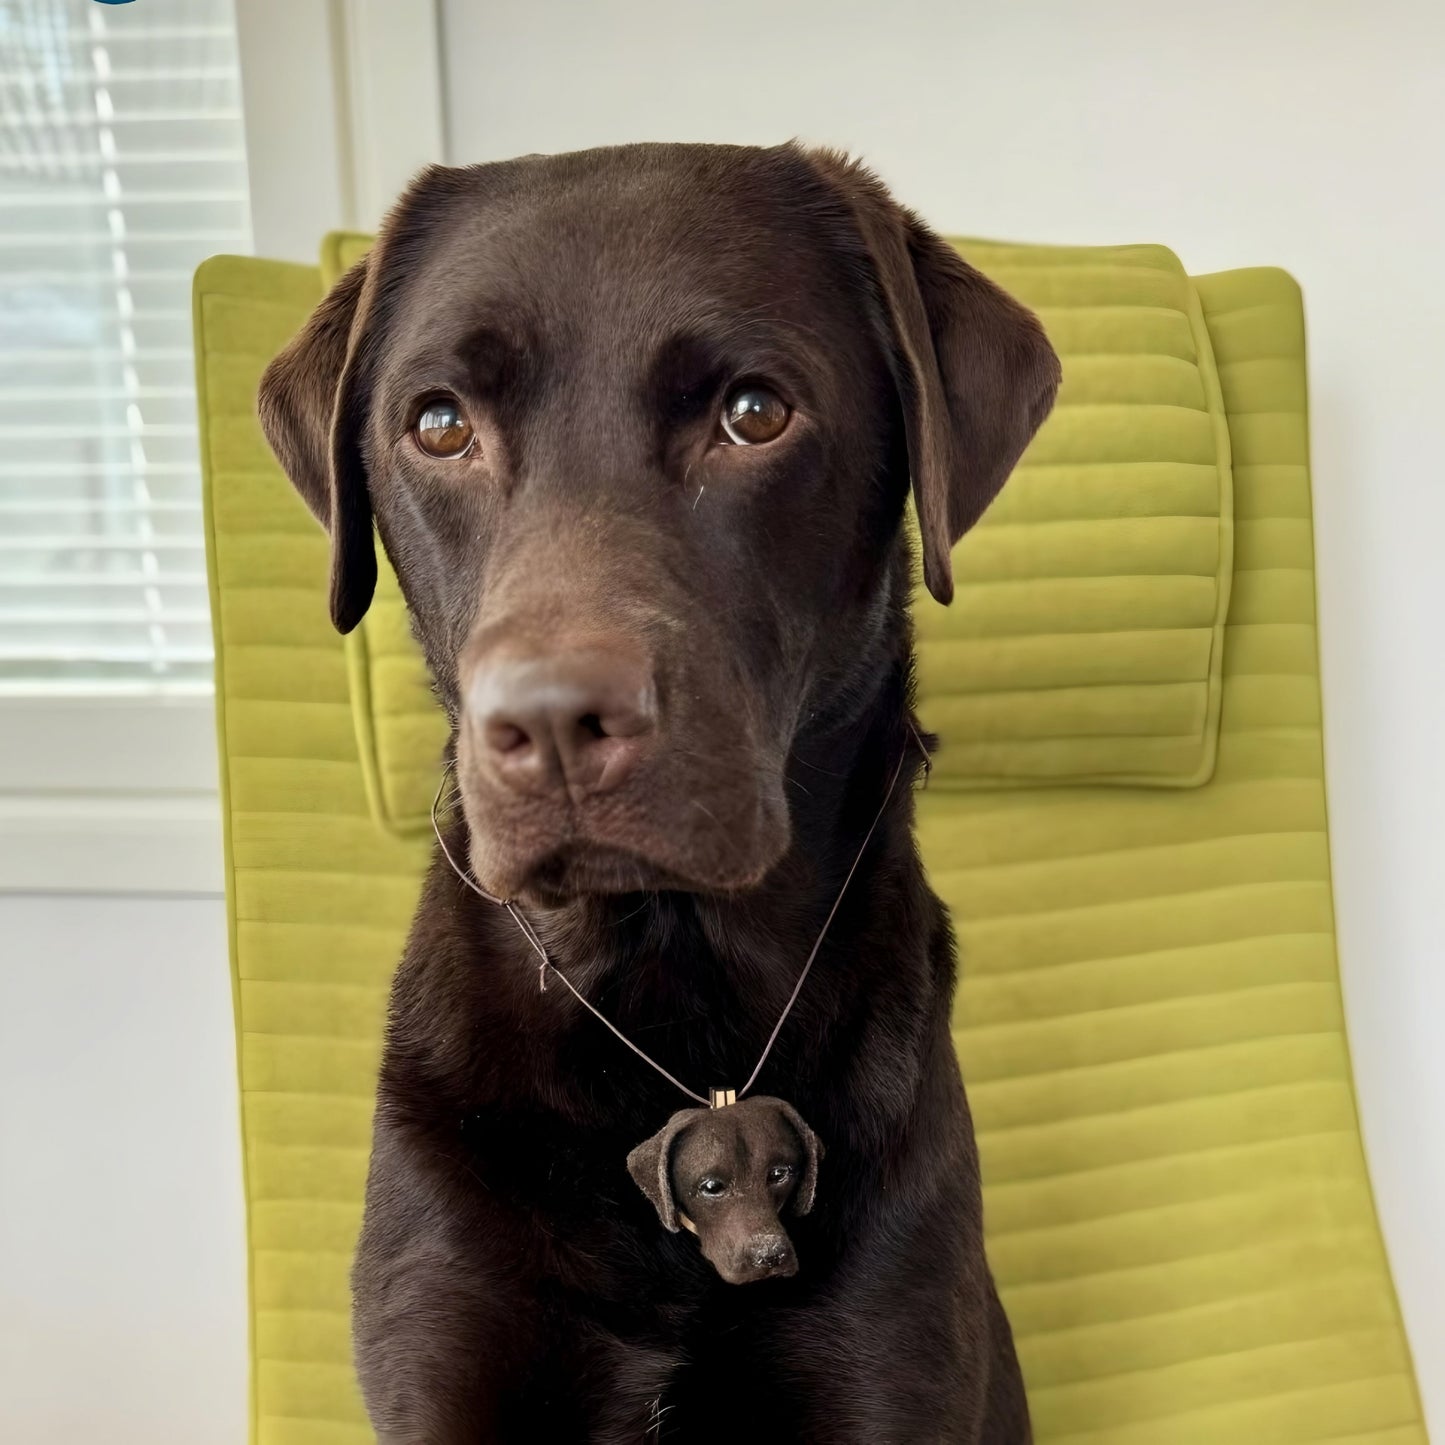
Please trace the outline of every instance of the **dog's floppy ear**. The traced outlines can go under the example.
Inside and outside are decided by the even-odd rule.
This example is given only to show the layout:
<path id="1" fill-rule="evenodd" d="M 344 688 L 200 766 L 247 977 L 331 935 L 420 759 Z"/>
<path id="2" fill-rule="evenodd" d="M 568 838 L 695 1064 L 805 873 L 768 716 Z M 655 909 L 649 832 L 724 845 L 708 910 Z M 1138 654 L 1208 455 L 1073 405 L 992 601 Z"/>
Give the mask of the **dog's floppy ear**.
<path id="1" fill-rule="evenodd" d="M 674 1233 L 679 1232 L 678 1212 L 672 1189 L 670 1171 L 672 1148 L 678 1136 L 699 1117 L 710 1111 L 703 1109 L 688 1109 L 676 1112 L 659 1132 L 632 1150 L 627 1157 L 627 1168 L 633 1179 L 654 1206 L 665 1228 Z"/>
<path id="2" fill-rule="evenodd" d="M 360 621 L 371 602 L 377 575 L 370 503 L 359 442 L 366 409 L 358 393 L 355 341 L 364 324 L 369 277 L 373 263 L 370 256 L 355 264 L 332 288 L 298 334 L 266 368 L 258 393 L 258 417 L 272 450 L 309 508 L 330 534 L 332 546 L 330 605 L 332 619 L 339 632 L 350 632 Z"/>
<path id="3" fill-rule="evenodd" d="M 826 1152 L 822 1143 L 793 1107 L 785 1101 L 777 1100 L 778 1107 L 798 1137 L 804 1153 L 804 1166 L 799 1182 L 790 1202 L 793 1213 L 801 1216 L 810 1212 L 815 1202 L 819 1162 Z"/>
<path id="4" fill-rule="evenodd" d="M 914 215 L 894 201 L 877 177 L 846 157 L 829 151 L 810 151 L 806 158 L 847 205 L 869 253 L 890 330 L 896 379 L 906 427 L 909 464 L 922 541 L 924 581 L 941 604 L 953 597 L 951 549 L 990 504 L 1053 404 L 1061 376 L 1060 363 L 1035 316 L 971 266 Z"/>
<path id="5" fill-rule="evenodd" d="M 484 168 L 423 168 L 389 212 L 372 249 L 333 286 L 298 334 L 268 366 L 259 386 L 258 415 L 269 445 L 312 512 L 330 532 L 332 546 L 330 613 L 339 632 L 350 632 L 366 614 L 378 577 L 362 440 L 370 407 L 373 375 L 396 293 L 455 198 L 480 189 Z"/>

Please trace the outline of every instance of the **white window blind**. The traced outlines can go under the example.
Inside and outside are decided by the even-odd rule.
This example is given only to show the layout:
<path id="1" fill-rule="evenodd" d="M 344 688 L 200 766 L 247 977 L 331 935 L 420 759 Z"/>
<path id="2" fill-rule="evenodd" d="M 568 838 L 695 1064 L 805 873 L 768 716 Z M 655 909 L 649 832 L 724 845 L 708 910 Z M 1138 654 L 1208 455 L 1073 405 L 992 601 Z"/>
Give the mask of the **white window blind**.
<path id="1" fill-rule="evenodd" d="M 182 692 L 208 689 L 211 666 L 195 416 L 190 299 L 191 272 L 206 255 L 250 247 L 244 144 L 232 0 L 141 0 L 118 6 L 86 0 L 4 0 L 0 5 L 0 693 Z"/>

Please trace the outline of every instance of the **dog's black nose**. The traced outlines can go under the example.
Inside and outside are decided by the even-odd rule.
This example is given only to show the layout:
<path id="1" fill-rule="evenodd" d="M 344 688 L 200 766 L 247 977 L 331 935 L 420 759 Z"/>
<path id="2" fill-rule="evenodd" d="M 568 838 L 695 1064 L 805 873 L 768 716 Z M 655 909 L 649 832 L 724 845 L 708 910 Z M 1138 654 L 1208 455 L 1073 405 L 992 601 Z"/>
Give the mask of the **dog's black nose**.
<path id="1" fill-rule="evenodd" d="M 771 1274 L 786 1272 L 791 1273 L 795 1263 L 794 1252 L 790 1241 L 785 1234 L 764 1235 L 755 1240 L 752 1249 L 753 1263 L 758 1270 Z"/>
<path id="2" fill-rule="evenodd" d="M 655 693 L 649 672 L 628 653 L 598 648 L 529 659 L 506 659 L 480 665 L 468 683 L 467 701 L 470 724 L 478 730 L 484 764 L 502 784 L 523 793 L 565 789 L 575 797 L 614 790 L 638 764 L 656 727 Z"/>

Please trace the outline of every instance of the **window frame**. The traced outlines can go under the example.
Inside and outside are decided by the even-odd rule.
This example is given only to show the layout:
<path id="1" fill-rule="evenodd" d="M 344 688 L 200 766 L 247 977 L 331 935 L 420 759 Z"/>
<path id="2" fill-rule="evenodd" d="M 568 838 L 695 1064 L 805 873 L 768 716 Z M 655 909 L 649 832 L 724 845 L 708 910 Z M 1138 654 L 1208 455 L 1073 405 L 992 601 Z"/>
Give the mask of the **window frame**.
<path id="1" fill-rule="evenodd" d="M 39 685 L 31 692 L 0 694 L 0 892 L 156 893 L 218 896 L 225 890 L 214 706 L 211 692 L 151 693 L 50 691 Z M 389 201 L 421 165 L 444 158 L 438 0 L 237 0 L 236 15 L 255 254 L 313 262 L 321 235 L 337 228 L 374 228 Z"/>

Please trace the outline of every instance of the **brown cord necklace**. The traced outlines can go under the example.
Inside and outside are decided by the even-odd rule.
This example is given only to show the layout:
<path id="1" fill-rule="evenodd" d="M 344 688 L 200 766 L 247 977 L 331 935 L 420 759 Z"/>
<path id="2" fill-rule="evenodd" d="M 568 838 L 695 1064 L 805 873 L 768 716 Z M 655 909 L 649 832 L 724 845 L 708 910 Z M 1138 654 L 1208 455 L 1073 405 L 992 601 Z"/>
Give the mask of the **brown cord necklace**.
<path id="1" fill-rule="evenodd" d="M 680 1225 L 699 1236 L 699 1226 L 672 1205 L 671 1157 L 673 1144 L 700 1120 L 719 1117 L 708 1112 L 737 1106 L 752 1090 L 802 990 L 843 899 L 895 791 L 907 754 L 906 745 L 891 775 L 884 798 L 862 842 L 799 975 L 750 1075 L 740 1089 L 710 1088 L 707 1097 L 691 1089 L 636 1044 L 582 994 L 550 958 L 532 923 L 513 901 L 488 892 L 461 867 L 448 848 L 437 818 L 445 774 L 430 809 L 433 829 L 443 856 L 458 878 L 479 897 L 506 910 L 538 958 L 539 989 L 545 991 L 548 974 L 556 977 L 578 1002 L 635 1055 L 704 1110 L 686 1109 L 676 1112 L 660 1132 L 628 1154 L 628 1170 L 657 1208 L 665 1228 L 675 1231 Z M 789 1121 L 810 1162 L 798 1187 L 792 1192 L 794 1212 L 806 1213 L 812 1206 L 818 1159 L 822 1157 L 823 1145 L 791 1106 L 780 1099 L 759 1097 L 727 1116 L 743 1131 L 758 1124 L 760 1110 L 775 1113 Z M 911 725 L 911 734 L 929 767 L 928 751 Z M 706 1242 L 700 1239 L 704 1254 L 711 1259 Z"/>
<path id="2" fill-rule="evenodd" d="M 446 777 L 445 773 L 432 803 L 431 822 L 442 854 L 459 879 L 481 898 L 507 911 L 539 959 L 539 986 L 544 992 L 548 975 L 554 976 L 596 1018 L 630 1050 L 686 1096 L 705 1107 L 718 1108 L 733 1104 L 748 1094 L 762 1070 L 800 994 L 836 914 L 896 788 L 907 753 L 906 745 L 893 771 L 882 803 L 868 830 L 792 990 L 751 1074 L 740 1089 L 712 1088 L 706 1096 L 689 1088 L 636 1044 L 582 994 L 550 958 L 532 923 L 513 901 L 484 890 L 453 857 L 442 834 L 437 815 Z M 910 727 L 913 741 L 923 748 L 917 732 Z M 924 748 L 925 768 L 929 767 L 927 753 Z"/>

